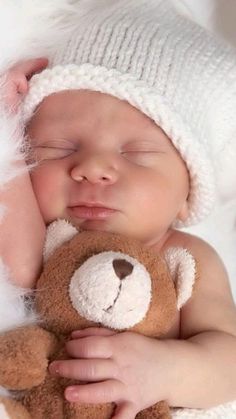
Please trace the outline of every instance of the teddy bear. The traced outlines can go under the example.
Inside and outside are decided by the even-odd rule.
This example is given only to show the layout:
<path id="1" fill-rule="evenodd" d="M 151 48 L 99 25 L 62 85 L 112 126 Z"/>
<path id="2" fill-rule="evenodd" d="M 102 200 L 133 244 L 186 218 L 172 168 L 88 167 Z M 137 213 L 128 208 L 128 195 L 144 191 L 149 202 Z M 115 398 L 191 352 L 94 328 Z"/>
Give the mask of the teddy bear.
<path id="1" fill-rule="evenodd" d="M 0 396 L 0 417 L 6 419 L 110 419 L 114 413 L 115 405 L 111 403 L 97 405 L 68 403 L 63 396 L 65 387 L 74 381 L 59 377 L 53 377 L 47 372 L 48 363 L 54 360 L 67 358 L 64 347 L 72 331 L 93 326 L 104 326 L 120 332 L 126 330 L 143 334 L 150 337 L 158 338 L 167 333 L 174 321 L 177 311 L 191 296 L 196 277 L 196 266 L 194 258 L 186 249 L 172 248 L 163 256 L 143 247 L 139 242 L 119 235 L 105 232 L 87 231 L 79 232 L 70 224 L 62 219 L 49 226 L 45 246 L 43 270 L 37 282 L 33 297 L 34 309 L 38 317 L 36 322 L 2 333 L 0 337 L 0 385 L 14 394 L 14 398 Z M 156 418 L 167 419 L 171 417 L 167 401 L 161 401 L 139 413 L 135 418 L 140 419 Z"/>

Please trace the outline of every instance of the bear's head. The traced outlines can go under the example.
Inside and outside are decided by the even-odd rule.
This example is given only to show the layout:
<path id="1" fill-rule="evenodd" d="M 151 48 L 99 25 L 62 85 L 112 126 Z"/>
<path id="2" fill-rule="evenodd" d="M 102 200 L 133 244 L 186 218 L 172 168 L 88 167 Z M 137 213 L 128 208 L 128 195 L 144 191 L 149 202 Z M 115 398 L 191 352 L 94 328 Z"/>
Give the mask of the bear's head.
<path id="1" fill-rule="evenodd" d="M 171 249 L 165 258 L 144 247 L 137 241 L 115 234 L 93 231 L 79 232 L 72 226 L 65 221 L 59 220 L 49 226 L 45 250 L 45 262 L 43 271 L 37 283 L 36 292 L 36 307 L 45 328 L 57 335 L 66 335 L 77 329 L 93 326 L 104 326 L 119 331 L 128 330 L 155 337 L 165 334 L 171 326 L 175 318 L 177 310 L 184 304 L 191 295 L 195 277 L 195 262 L 191 255 L 184 249 Z"/>

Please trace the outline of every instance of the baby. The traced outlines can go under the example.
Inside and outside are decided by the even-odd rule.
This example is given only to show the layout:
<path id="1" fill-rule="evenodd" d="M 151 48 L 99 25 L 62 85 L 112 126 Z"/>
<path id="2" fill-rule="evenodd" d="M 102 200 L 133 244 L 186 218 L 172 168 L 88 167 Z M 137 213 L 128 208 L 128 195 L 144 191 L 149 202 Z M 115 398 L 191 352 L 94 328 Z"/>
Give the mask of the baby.
<path id="1" fill-rule="evenodd" d="M 236 312 L 225 268 L 215 251 L 206 242 L 175 228 L 198 222 L 208 214 L 213 203 L 212 159 L 204 139 L 217 141 L 210 113 L 225 89 L 224 78 L 225 67 L 218 57 L 228 53 L 200 29 L 176 14 L 167 1 L 140 1 L 137 9 L 136 2 L 119 0 L 102 5 L 100 12 L 95 11 L 83 16 L 69 43 L 59 48 L 48 69 L 32 78 L 22 109 L 24 121 L 27 125 L 26 133 L 31 145 L 31 158 L 38 163 L 31 173 L 32 184 L 44 222 L 48 224 L 58 218 L 67 219 L 81 230 L 103 230 L 134 237 L 155 251 L 162 252 L 173 246 L 186 247 L 198 262 L 200 275 L 193 297 L 176 316 L 174 327 L 162 340 L 152 339 L 131 332 L 117 333 L 103 328 L 75 331 L 67 344 L 68 360 L 54 362 L 49 366 L 50 373 L 86 382 L 82 385 L 68 386 L 64 395 L 70 402 L 89 403 L 116 402 L 117 408 L 114 419 L 133 419 L 138 412 L 160 400 L 166 399 L 171 406 L 206 408 L 236 399 Z"/>

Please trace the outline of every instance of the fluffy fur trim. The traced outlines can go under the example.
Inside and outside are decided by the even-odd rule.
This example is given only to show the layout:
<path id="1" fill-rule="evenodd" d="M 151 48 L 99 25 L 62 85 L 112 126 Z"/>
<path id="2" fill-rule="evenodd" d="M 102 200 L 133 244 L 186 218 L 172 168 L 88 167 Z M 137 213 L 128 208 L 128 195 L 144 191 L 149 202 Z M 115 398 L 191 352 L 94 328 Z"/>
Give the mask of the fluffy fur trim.
<path id="1" fill-rule="evenodd" d="M 0 68 L 0 73 L 2 73 L 11 65 L 23 59 L 44 56 L 48 56 L 52 48 L 64 39 L 71 31 L 76 23 L 78 13 L 82 12 L 83 8 L 78 6 L 84 0 L 4 0 L 1 5 L 0 24 L 0 49 L 1 53 Z"/>
<path id="2" fill-rule="evenodd" d="M 0 331 L 1 333 L 7 330 L 24 325 L 29 324 L 36 321 L 36 316 L 33 312 L 32 308 L 27 302 L 26 298 L 28 291 L 24 289 L 17 287 L 11 282 L 10 273 L 6 266 L 4 264 L 0 258 Z"/>
<path id="3" fill-rule="evenodd" d="M 19 170 L 17 170 L 15 164 L 17 161 L 22 159 L 22 155 L 21 150 L 23 143 L 23 135 L 20 128 L 19 116 L 17 115 L 9 116 L 3 108 L 0 111 L 1 116 L 0 119 L 0 136 L 1 140 L 0 157 L 0 190 L 3 186 L 3 185 L 13 179 L 15 176 L 19 174 Z"/>

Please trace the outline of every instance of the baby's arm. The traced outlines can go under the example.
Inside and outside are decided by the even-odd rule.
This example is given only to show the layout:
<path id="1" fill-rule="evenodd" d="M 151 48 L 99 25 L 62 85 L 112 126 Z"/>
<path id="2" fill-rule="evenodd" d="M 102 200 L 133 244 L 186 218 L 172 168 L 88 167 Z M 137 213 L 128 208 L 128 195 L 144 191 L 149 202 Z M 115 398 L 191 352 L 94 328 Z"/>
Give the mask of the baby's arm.
<path id="1" fill-rule="evenodd" d="M 23 174 L 19 175 L 7 184 L 4 189 L 0 189 L 0 201 L 6 208 L 6 212 L 4 217 L 0 224 L 0 255 L 4 262 L 10 270 L 10 276 L 15 283 L 24 287 L 32 287 L 40 271 L 42 259 L 42 253 L 45 231 L 45 226 L 35 198 L 30 179 L 29 173 L 25 170 Z M 40 58 L 21 62 L 13 67 L 8 71 L 6 80 L 4 97 L 8 108 L 15 112 L 20 101 L 28 89 L 28 80 L 32 74 L 45 68 L 48 61 L 44 58 Z M 14 163 L 24 169 L 26 164 L 22 158 L 22 161 Z"/>
<path id="2" fill-rule="evenodd" d="M 194 237 L 188 247 L 199 263 L 200 277 L 197 283 L 194 295 L 182 310 L 181 333 L 180 339 L 154 339 L 130 332 L 115 333 L 106 329 L 91 328 L 75 332 L 66 347 L 70 360 L 52 362 L 49 371 L 53 374 L 87 382 L 68 387 L 65 392 L 66 397 L 70 402 L 89 403 L 97 403 L 114 402 L 118 405 L 114 419 L 133 419 L 139 411 L 161 400 L 167 400 L 171 406 L 206 408 L 236 399 L 236 311 L 224 266 L 215 251 L 204 242 Z"/>
<path id="3" fill-rule="evenodd" d="M 195 237 L 190 243 L 188 247 L 199 263 L 200 277 L 196 285 L 196 289 L 192 299 L 183 308 L 181 314 L 181 341 L 168 341 L 170 351 L 173 353 L 173 361 L 176 366 L 172 379 L 173 387 L 170 402 L 173 406 L 199 407 L 205 408 L 236 399 L 236 308 L 233 299 L 226 271 L 221 260 L 214 250 L 207 243 Z"/>
<path id="4" fill-rule="evenodd" d="M 45 232 L 45 227 L 31 184 L 29 173 L 27 171 L 23 174 L 19 175 L 7 184 L 4 189 L 0 191 L 0 200 L 6 208 L 6 213 L 0 225 L 0 255 L 4 262 L 10 270 L 10 276 L 15 283 L 23 287 L 32 287 L 40 271 L 42 262 L 42 254 Z M 22 167 L 26 164 L 22 160 L 18 165 Z"/>

